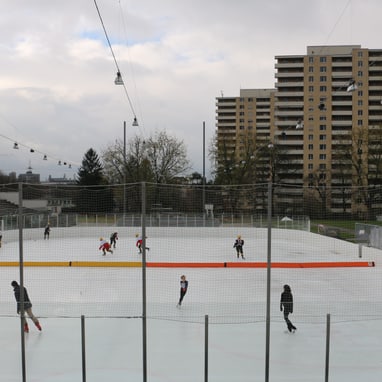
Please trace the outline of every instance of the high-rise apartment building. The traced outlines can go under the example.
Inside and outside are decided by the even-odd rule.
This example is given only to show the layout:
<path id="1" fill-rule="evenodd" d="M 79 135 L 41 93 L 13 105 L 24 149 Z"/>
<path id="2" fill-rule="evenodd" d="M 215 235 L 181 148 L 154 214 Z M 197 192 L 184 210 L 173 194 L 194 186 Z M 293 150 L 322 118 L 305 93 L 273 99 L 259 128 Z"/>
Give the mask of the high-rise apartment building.
<path id="1" fill-rule="evenodd" d="M 261 90 L 240 90 L 240 97 L 235 98 L 217 97 L 217 128 L 218 142 L 222 141 L 234 151 L 237 162 L 249 156 L 244 151 L 249 144 L 242 143 L 242 137 L 248 137 L 254 141 L 250 145 L 253 150 L 258 150 L 260 140 L 272 142 L 279 155 L 273 164 L 273 176 L 283 189 L 280 193 L 286 203 L 292 204 L 311 193 L 318 191 L 321 195 L 325 195 L 325 207 L 332 212 L 352 212 L 362 209 L 370 200 L 354 192 L 354 188 L 382 184 L 382 50 L 366 49 L 358 45 L 352 46 L 308 46 L 306 55 L 284 55 L 275 57 L 276 80 L 275 89 Z M 301 186 L 298 191 L 289 187 L 289 185 Z"/>

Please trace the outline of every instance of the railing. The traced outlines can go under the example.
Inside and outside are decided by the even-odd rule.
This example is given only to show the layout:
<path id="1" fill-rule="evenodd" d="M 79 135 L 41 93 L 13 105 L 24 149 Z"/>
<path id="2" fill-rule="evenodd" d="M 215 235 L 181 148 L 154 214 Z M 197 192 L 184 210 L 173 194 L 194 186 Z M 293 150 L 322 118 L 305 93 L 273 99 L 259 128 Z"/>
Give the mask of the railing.
<path id="1" fill-rule="evenodd" d="M 150 227 L 252 227 L 263 228 L 267 227 L 267 217 L 262 215 L 238 214 L 232 214 L 224 213 L 212 216 L 203 216 L 202 214 L 164 213 L 146 214 L 146 225 Z M 141 227 L 142 215 L 138 213 L 136 214 L 57 214 L 52 215 L 44 214 L 25 214 L 22 216 L 23 222 L 23 228 L 43 228 L 49 223 L 51 227 L 71 227 L 75 226 L 84 227 L 97 227 L 101 226 L 120 227 Z M 272 217 L 272 226 L 275 228 L 310 231 L 310 221 L 308 217 L 304 216 L 294 216 L 290 218 L 279 216 Z M 5 215 L 0 217 L 1 226 L 3 230 L 16 230 L 19 226 L 19 215 Z"/>

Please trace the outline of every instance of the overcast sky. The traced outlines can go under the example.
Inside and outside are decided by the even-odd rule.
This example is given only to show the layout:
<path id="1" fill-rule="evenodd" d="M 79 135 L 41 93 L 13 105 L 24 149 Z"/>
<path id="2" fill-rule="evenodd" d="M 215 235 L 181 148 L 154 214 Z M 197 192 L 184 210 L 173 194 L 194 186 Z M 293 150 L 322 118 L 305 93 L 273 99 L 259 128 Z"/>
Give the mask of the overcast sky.
<path id="1" fill-rule="evenodd" d="M 40 173 L 43 181 L 47 176 L 72 178 L 76 173 L 86 151 L 93 147 L 99 154 L 117 139 L 123 139 L 123 121 L 127 121 L 127 139 L 137 134 L 147 136 L 156 131 L 165 129 L 170 135 L 184 141 L 193 171 L 202 172 L 203 120 L 206 124 L 206 143 L 208 147 L 215 129 L 215 96 L 238 96 L 241 88 L 273 88 L 275 83 L 274 57 L 278 55 L 305 55 L 307 45 L 361 45 L 367 48 L 382 48 L 380 37 L 382 0 L 191 0 L 96 0 L 140 127 L 132 127 L 133 112 L 123 87 L 114 85 L 116 67 L 93 0 L 0 0 L 1 7 L 0 63 L 0 171 L 6 174 L 12 171 L 23 174 L 31 164 L 34 173 Z M 58 166 L 58 160 L 72 164 L 72 170 L 67 166 Z M 20 144 L 20 150 L 13 150 L 13 140 Z M 211 167 L 207 158 L 207 174 Z M 49 157 L 43 162 L 43 153 Z"/>

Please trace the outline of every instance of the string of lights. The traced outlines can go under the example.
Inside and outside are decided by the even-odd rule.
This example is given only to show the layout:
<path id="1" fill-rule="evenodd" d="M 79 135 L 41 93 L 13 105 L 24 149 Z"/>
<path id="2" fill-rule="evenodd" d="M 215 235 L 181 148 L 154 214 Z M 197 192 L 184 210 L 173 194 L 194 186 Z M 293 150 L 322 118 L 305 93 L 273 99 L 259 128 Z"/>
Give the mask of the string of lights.
<path id="1" fill-rule="evenodd" d="M 62 166 L 60 165 L 68 166 L 69 169 L 71 169 L 73 165 L 77 166 L 79 165 L 75 163 L 62 160 L 51 155 L 34 148 L 17 140 L 11 138 L 0 133 L 0 137 L 5 139 L 13 143 L 13 149 L 18 150 L 23 148 L 28 150 L 30 153 L 34 153 L 41 154 L 42 156 L 42 160 L 46 161 L 49 160 L 53 160 L 57 161 L 57 165 Z"/>

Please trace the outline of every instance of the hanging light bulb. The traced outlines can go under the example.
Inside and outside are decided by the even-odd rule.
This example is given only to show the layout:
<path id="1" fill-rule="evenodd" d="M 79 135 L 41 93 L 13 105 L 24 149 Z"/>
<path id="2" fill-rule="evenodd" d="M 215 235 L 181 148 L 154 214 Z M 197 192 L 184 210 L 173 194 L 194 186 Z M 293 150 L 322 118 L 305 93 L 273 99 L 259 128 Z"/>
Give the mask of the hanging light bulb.
<path id="1" fill-rule="evenodd" d="M 135 116 L 132 124 L 132 126 L 139 126 L 138 123 L 138 122 L 136 117 Z"/>
<path id="2" fill-rule="evenodd" d="M 120 72 L 118 71 L 116 75 L 115 82 L 114 80 L 115 84 L 116 85 L 124 85 L 124 83 Z"/>
<path id="3" fill-rule="evenodd" d="M 35 151 L 32 147 L 30 150 L 31 153 L 35 152 Z"/>
<path id="4" fill-rule="evenodd" d="M 59 160 L 58 163 L 59 166 L 61 166 L 61 160 Z"/>
<path id="5" fill-rule="evenodd" d="M 44 155 L 43 158 L 43 160 L 47 160 L 47 155 Z"/>
<path id="6" fill-rule="evenodd" d="M 68 167 L 70 170 L 72 168 L 71 164 L 69 164 Z"/>
<path id="7" fill-rule="evenodd" d="M 14 149 L 19 149 L 18 143 L 16 142 L 15 141 L 13 148 Z"/>

